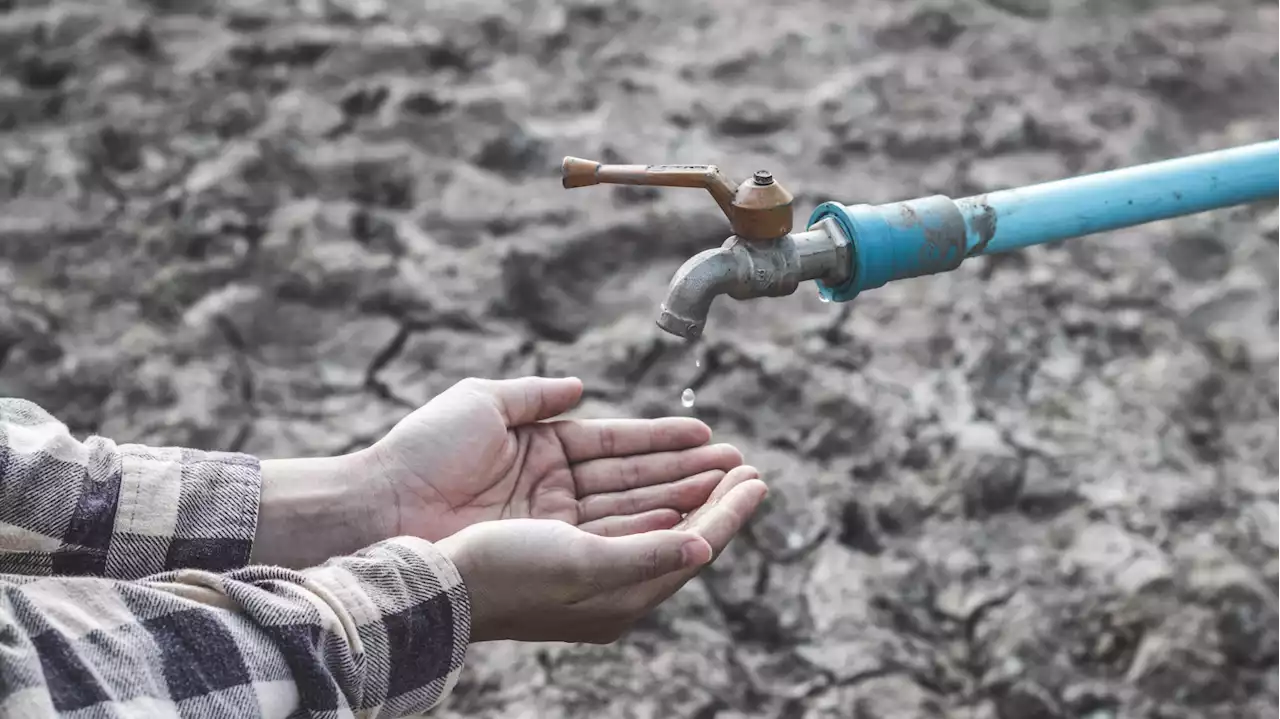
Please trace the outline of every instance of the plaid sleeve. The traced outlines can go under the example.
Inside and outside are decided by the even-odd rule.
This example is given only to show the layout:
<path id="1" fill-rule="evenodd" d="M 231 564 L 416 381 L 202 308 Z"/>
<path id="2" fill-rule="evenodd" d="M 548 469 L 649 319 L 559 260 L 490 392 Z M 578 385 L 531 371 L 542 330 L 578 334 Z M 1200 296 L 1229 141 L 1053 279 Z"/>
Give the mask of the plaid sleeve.
<path id="1" fill-rule="evenodd" d="M 220 574 L 197 570 L 180 570 L 130 582 L 99 578 L 0 577 L 0 716 L 39 718 L 57 716 L 305 717 L 402 716 L 429 711 L 449 693 L 457 680 L 470 636 L 470 599 L 453 564 L 428 541 L 403 536 L 304 571 L 255 566 Z"/>
<path id="2" fill-rule="evenodd" d="M 13 574 L 102 576 L 129 580 L 183 567 L 216 571 L 243 567 L 248 561 L 257 521 L 261 482 L 260 461 L 250 455 L 120 444 L 99 436 L 78 442 L 65 426 L 35 404 L 24 400 L 0 398 L 0 572 Z"/>

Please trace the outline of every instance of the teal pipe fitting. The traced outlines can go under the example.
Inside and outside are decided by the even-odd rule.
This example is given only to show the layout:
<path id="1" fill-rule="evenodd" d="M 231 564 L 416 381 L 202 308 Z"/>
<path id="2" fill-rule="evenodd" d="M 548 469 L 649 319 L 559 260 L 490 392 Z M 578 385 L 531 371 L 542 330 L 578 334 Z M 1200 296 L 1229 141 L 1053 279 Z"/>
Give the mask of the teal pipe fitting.
<path id="1" fill-rule="evenodd" d="M 827 299 L 847 302 L 862 292 L 897 280 L 954 270 L 968 257 L 997 253 L 1276 197 L 1280 192 L 1280 142 L 1274 141 L 954 200 L 940 195 L 876 206 L 823 203 L 809 216 L 810 229 L 827 219 L 833 220 L 851 242 L 849 279 L 836 287 L 817 280 L 820 293 Z"/>

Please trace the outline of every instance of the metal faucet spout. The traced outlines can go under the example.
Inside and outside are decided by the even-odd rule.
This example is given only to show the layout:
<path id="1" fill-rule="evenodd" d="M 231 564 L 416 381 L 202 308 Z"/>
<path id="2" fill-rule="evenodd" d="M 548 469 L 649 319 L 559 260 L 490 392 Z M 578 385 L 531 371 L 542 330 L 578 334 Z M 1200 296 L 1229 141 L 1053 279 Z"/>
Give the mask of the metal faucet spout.
<path id="1" fill-rule="evenodd" d="M 670 333 L 689 340 L 697 339 L 703 331 L 712 302 L 718 295 L 728 294 L 749 284 L 750 262 L 744 253 L 733 247 L 731 241 L 720 248 L 703 251 L 686 261 L 678 270 L 671 281 L 666 299 L 662 303 L 657 326 Z"/>
<path id="2" fill-rule="evenodd" d="M 728 239 L 720 248 L 703 251 L 683 264 L 672 279 L 657 322 L 663 330 L 687 340 L 697 339 L 703 332 L 711 305 L 718 295 L 727 295 L 738 300 L 791 295 L 801 282 L 818 279 L 837 284 L 847 281 L 850 265 L 850 241 L 835 222 L 822 221 L 806 232 L 789 234 L 770 242 L 754 242 L 735 236 Z"/>

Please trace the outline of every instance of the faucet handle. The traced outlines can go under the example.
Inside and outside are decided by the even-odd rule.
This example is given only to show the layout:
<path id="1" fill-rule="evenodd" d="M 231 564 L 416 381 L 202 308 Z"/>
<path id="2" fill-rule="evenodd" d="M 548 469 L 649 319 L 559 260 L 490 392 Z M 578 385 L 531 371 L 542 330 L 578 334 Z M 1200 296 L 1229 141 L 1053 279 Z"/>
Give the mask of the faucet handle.
<path id="1" fill-rule="evenodd" d="M 643 165 L 605 164 L 574 157 L 565 157 L 562 166 L 562 182 L 566 189 L 601 184 L 611 184 L 706 188 L 714 194 L 718 191 L 726 192 L 728 197 L 732 196 L 733 186 L 714 165 Z"/>
<path id="2" fill-rule="evenodd" d="M 565 157 L 562 163 L 562 184 L 567 189 L 603 184 L 638 185 L 702 188 L 710 193 L 730 222 L 735 234 L 743 239 L 760 241 L 780 238 L 791 232 L 793 196 L 765 171 L 756 172 L 753 177 L 736 186 L 715 165 L 637 165 L 605 164 L 573 157 Z"/>

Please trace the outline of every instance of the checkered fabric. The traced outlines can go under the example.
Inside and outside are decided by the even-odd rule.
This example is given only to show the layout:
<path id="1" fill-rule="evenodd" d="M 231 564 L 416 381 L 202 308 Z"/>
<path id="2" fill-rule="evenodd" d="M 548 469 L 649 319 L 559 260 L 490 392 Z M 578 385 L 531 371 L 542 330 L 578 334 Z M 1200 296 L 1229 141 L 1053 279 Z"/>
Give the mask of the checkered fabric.
<path id="1" fill-rule="evenodd" d="M 427 541 L 402 536 L 304 571 L 246 565 L 255 529 L 260 480 L 258 461 L 245 455 L 119 445 L 98 437 L 78 443 L 62 425 L 32 403 L 0 398 L 0 572 L 0 641 L 0 717 L 393 717 L 421 713 L 437 705 L 456 683 L 470 636 L 470 599 L 453 564 Z"/>
<path id="2" fill-rule="evenodd" d="M 256 527 L 261 477 L 258 459 L 248 455 L 119 444 L 98 436 L 79 443 L 64 425 L 27 400 L 0 399 L 0 572 L 49 575 L 82 575 L 134 579 L 173 569 L 191 568 L 221 571 L 246 565 Z"/>

